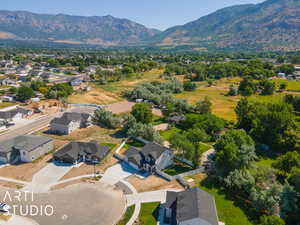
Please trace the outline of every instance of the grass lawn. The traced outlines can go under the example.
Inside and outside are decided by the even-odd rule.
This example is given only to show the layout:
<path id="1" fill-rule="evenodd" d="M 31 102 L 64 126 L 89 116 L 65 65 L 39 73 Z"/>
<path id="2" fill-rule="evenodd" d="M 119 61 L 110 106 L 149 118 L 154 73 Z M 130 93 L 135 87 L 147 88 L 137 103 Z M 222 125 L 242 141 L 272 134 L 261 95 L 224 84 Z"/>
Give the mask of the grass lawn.
<path id="1" fill-rule="evenodd" d="M 131 205 L 133 206 L 128 207 L 123 217 L 117 224 L 118 225 L 126 225 L 128 221 L 129 221 L 133 214 L 135 209 L 135 205 Z"/>
<path id="2" fill-rule="evenodd" d="M 120 81 L 112 82 L 108 82 L 107 84 L 103 85 L 97 85 L 97 88 L 100 90 L 116 94 L 120 96 L 123 91 L 129 88 L 133 88 L 139 84 L 152 81 L 158 80 L 162 80 L 159 76 L 163 73 L 163 69 L 154 69 L 152 70 L 147 72 L 141 73 L 126 79 Z"/>
<path id="3" fill-rule="evenodd" d="M 251 207 L 247 206 L 245 202 L 241 200 L 239 201 L 228 194 L 224 188 L 218 186 L 211 183 L 210 184 L 207 178 L 206 180 L 202 181 L 199 186 L 202 190 L 206 191 L 214 196 L 218 213 L 219 220 L 223 222 L 227 225 L 253 225 L 256 223 L 253 223 L 249 220 L 248 215 L 251 211 Z"/>
<path id="4" fill-rule="evenodd" d="M 116 146 L 118 144 L 112 143 L 99 143 L 99 145 L 106 146 L 107 146 L 111 149 L 109 150 L 113 150 Z"/>
<path id="5" fill-rule="evenodd" d="M 279 88 L 280 84 L 284 83 L 287 84 L 287 88 L 286 89 L 287 91 L 291 91 L 300 92 L 300 81 L 292 81 L 284 79 L 273 79 L 273 80 Z"/>
<path id="6" fill-rule="evenodd" d="M 203 153 L 211 149 L 212 147 L 213 146 L 209 146 L 205 144 L 201 143 L 200 144 L 200 152 Z"/>
<path id="7" fill-rule="evenodd" d="M 183 173 L 187 172 L 193 169 L 191 166 L 187 165 L 177 161 L 175 161 L 173 165 L 170 167 L 163 170 L 163 172 L 167 173 L 168 175 L 173 176 Z"/>
<path id="8" fill-rule="evenodd" d="M 275 161 L 276 160 L 271 158 L 265 157 L 261 157 L 256 163 L 257 166 L 264 166 L 271 167 L 272 165 Z"/>
<path id="9" fill-rule="evenodd" d="M 140 225 L 157 225 L 157 221 L 159 210 L 160 202 L 154 202 L 150 203 L 145 203 L 141 204 L 141 210 L 139 216 Z"/>
<path id="10" fill-rule="evenodd" d="M 160 130 L 160 134 L 163 138 L 163 139 L 168 141 L 173 134 L 180 133 L 181 131 L 181 129 L 175 127 L 169 130 L 161 131 Z"/>
<path id="11" fill-rule="evenodd" d="M 5 108 L 11 106 L 16 105 L 16 103 L 8 102 L 1 102 L 0 105 L 1 110 L 3 108 Z"/>
<path id="12" fill-rule="evenodd" d="M 162 117 L 155 115 L 153 115 L 152 122 L 152 123 L 154 126 L 157 125 L 161 124 L 165 122 L 165 119 Z"/>

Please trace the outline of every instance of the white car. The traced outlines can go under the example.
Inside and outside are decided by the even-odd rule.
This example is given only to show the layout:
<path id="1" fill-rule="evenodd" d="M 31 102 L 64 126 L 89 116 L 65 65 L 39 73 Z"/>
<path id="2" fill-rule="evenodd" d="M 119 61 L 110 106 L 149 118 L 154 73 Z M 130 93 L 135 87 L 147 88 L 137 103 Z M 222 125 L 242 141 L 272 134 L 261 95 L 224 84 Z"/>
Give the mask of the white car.
<path id="1" fill-rule="evenodd" d="M 0 203 L 0 211 L 7 212 L 9 212 L 11 208 L 12 207 L 4 203 Z"/>

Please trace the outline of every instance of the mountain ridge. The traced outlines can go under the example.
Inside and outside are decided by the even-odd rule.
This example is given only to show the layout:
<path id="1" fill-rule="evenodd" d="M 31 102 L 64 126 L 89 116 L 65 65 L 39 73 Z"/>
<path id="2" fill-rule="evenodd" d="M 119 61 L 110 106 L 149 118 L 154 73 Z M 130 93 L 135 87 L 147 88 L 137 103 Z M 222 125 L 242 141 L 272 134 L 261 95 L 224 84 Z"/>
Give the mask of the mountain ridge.
<path id="1" fill-rule="evenodd" d="M 64 14 L 41 14 L 24 11 L 18 11 L 0 10 L 0 37 L 5 38 L 9 37 L 13 39 L 21 40 L 40 41 L 49 41 L 82 44 L 86 44 L 105 45 L 109 46 L 138 44 L 158 33 L 159 31 L 155 29 L 151 29 L 127 19 L 122 19 L 114 17 L 110 15 L 102 16 L 76 16 Z"/>
<path id="2" fill-rule="evenodd" d="M 240 48 L 244 46 L 250 49 L 255 49 L 257 48 L 269 50 L 281 50 L 300 49 L 300 0 L 268 0 L 258 4 L 247 4 L 228 7 L 218 10 L 215 12 L 183 25 L 170 28 L 163 32 L 153 37 L 154 43 L 158 45 L 196 45 L 204 47 L 211 46 L 219 48 Z"/>
<path id="3" fill-rule="evenodd" d="M 191 49 L 262 50 L 300 50 L 300 0 L 268 0 L 264 2 L 256 4 L 246 4 L 231 6 L 219 10 L 183 25 L 179 25 L 169 28 L 162 32 L 155 29 L 148 28 L 143 25 L 130 20 L 117 18 L 110 15 L 102 16 L 81 16 L 62 14 L 43 14 L 33 13 L 26 11 L 18 11 L 0 10 L 0 39 L 11 40 L 48 42 L 69 44 L 74 45 L 87 45 L 108 47 L 113 46 L 148 46 L 161 48 L 163 46 L 187 46 Z"/>

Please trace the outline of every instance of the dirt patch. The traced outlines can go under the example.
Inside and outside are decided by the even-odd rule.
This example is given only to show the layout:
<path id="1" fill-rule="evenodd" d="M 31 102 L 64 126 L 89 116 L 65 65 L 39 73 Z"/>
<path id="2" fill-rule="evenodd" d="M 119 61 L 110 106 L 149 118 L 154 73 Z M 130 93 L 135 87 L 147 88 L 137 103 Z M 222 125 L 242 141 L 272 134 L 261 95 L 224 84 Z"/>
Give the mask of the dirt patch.
<path id="1" fill-rule="evenodd" d="M 0 186 L 5 187 L 11 189 L 22 189 L 24 186 L 23 185 L 11 182 L 4 181 L 0 181 Z"/>
<path id="2" fill-rule="evenodd" d="M 50 191 L 62 189 L 75 184 L 86 183 L 94 183 L 96 182 L 95 179 L 91 178 L 82 178 L 80 179 L 79 179 L 67 182 L 53 186 L 50 190 L 52 190 Z"/>
<path id="3" fill-rule="evenodd" d="M 53 157 L 51 156 L 53 155 L 49 154 L 40 159 L 36 162 L 20 164 L 16 165 L 10 165 L 0 169 L 0 176 L 6 177 L 19 180 L 31 182 L 32 180 L 33 175 L 46 166 L 48 161 Z"/>
<path id="4" fill-rule="evenodd" d="M 103 143 L 120 143 L 122 139 L 119 139 L 113 136 L 117 131 L 118 130 L 111 130 L 99 127 L 100 126 L 91 126 L 91 127 L 79 129 L 75 131 L 68 135 L 62 135 L 62 136 L 50 134 L 47 133 L 48 128 L 40 131 L 35 134 L 36 135 L 41 135 L 50 137 L 54 139 L 66 141 L 87 141 L 96 140 Z"/>
<path id="5" fill-rule="evenodd" d="M 109 92 L 104 91 L 96 88 L 93 88 L 91 91 L 83 93 L 77 94 L 70 96 L 68 100 L 70 103 L 81 104 L 101 104 L 99 105 L 105 104 L 109 104 L 120 100 L 120 98 L 117 94 Z"/>
<path id="6" fill-rule="evenodd" d="M 174 180 L 170 182 L 163 179 L 159 177 L 155 176 L 149 176 L 149 177 L 145 179 L 141 179 L 135 176 L 131 176 L 126 180 L 130 183 L 135 187 L 138 192 L 145 192 L 158 190 L 165 189 L 182 189 L 183 191 L 183 187 L 175 180 Z"/>
<path id="7" fill-rule="evenodd" d="M 0 176 L 1 176 L 24 181 L 31 182 L 32 180 L 33 175 L 37 173 L 40 170 L 45 167 L 52 158 L 52 152 L 49 153 L 37 159 L 31 163 L 26 163 L 14 165 L 9 165 L 0 169 Z M 54 143 L 54 149 L 58 149 L 62 146 L 69 142 L 65 141 L 55 140 Z"/>
<path id="8" fill-rule="evenodd" d="M 117 114 L 129 112 L 131 111 L 133 106 L 137 103 L 134 102 L 124 101 L 120 102 L 119 102 L 108 105 L 106 107 L 107 110 L 113 112 L 111 113 Z M 153 114 L 158 116 L 162 116 L 162 113 L 160 109 L 158 109 L 154 108 L 152 111 Z"/>
<path id="9" fill-rule="evenodd" d="M 207 174 L 203 173 L 198 173 L 200 174 L 196 174 L 191 176 L 184 177 L 185 180 L 193 187 L 198 187 L 199 183 L 204 180 L 207 176 Z"/>

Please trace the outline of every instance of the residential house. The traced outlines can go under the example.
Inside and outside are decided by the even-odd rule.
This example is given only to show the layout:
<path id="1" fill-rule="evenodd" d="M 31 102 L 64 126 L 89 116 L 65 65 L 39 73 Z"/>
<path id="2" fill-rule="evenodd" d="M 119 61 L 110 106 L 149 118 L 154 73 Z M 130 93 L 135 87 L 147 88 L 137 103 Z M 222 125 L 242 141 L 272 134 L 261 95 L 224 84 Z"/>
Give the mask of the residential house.
<path id="1" fill-rule="evenodd" d="M 34 160 L 47 153 L 53 149 L 53 141 L 50 137 L 40 136 L 25 135 L 21 136 L 18 136 L 14 138 L 0 142 L 0 162 L 4 163 L 8 163 L 25 162 L 25 163 L 34 161 Z"/>
<path id="2" fill-rule="evenodd" d="M 76 129 L 89 127 L 92 123 L 92 117 L 91 115 L 87 113 L 67 112 L 65 113 L 64 113 L 62 117 L 58 118 L 54 118 L 50 123 L 50 127 L 49 132 L 52 133 L 56 134 L 65 135 L 69 134 L 76 130 Z"/>
<path id="3" fill-rule="evenodd" d="M 1 86 L 5 86 L 16 85 L 16 82 L 6 77 L 7 78 L 4 78 L 0 79 L 0 84 Z"/>
<path id="4" fill-rule="evenodd" d="M 172 225 L 219 225 L 217 212 L 214 197 L 210 194 L 198 188 L 193 188 L 180 192 L 176 192 L 168 191 L 166 198 L 164 218 L 166 223 Z"/>
<path id="5" fill-rule="evenodd" d="M 78 78 L 72 78 L 69 82 L 70 85 L 73 86 L 80 86 L 82 84 L 82 80 Z"/>
<path id="6" fill-rule="evenodd" d="M 284 73 L 279 73 L 278 72 L 277 77 L 282 78 L 286 78 L 286 74 Z"/>
<path id="7" fill-rule="evenodd" d="M 3 102 L 14 102 L 15 101 L 13 96 L 1 96 Z"/>
<path id="8" fill-rule="evenodd" d="M 93 142 L 70 142 L 70 143 L 66 145 L 62 148 L 53 154 L 53 156 L 54 160 L 67 163 L 76 164 L 80 162 L 93 163 L 98 163 L 102 161 L 106 156 L 109 152 L 110 148 L 107 146 L 103 146 Z"/>
<path id="9" fill-rule="evenodd" d="M 174 154 L 172 150 L 161 145 L 154 143 L 151 142 L 147 144 L 140 150 L 132 146 L 130 146 L 128 150 L 124 153 L 125 157 L 125 161 L 129 163 L 130 165 L 136 169 L 153 173 L 157 170 L 162 170 L 172 165 L 173 161 Z"/>
<path id="10" fill-rule="evenodd" d="M 3 120 L 11 122 L 16 121 L 23 118 L 26 118 L 32 115 L 34 110 L 20 107 L 17 106 L 16 108 L 6 111 L 0 111 L 0 119 Z"/>
<path id="11" fill-rule="evenodd" d="M 179 124 L 187 118 L 183 115 L 175 115 L 169 118 L 169 120 L 170 122 L 175 124 Z"/>

